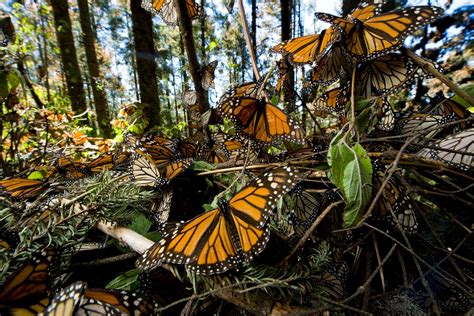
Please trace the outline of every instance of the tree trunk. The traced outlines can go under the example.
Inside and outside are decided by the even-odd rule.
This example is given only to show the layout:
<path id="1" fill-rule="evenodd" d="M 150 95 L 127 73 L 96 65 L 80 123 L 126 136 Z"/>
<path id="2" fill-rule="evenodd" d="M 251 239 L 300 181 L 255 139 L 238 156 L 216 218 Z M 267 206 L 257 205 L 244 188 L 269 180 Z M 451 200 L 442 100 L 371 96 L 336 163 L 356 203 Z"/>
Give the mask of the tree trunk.
<path id="1" fill-rule="evenodd" d="M 200 33 L 201 39 L 201 59 L 202 61 L 206 61 L 207 60 L 206 55 L 206 43 L 205 39 L 206 27 L 205 29 L 206 19 L 201 18 L 200 21 L 201 35 Z M 201 0 L 200 3 L 201 8 L 204 8 L 206 4 L 205 5 L 205 0 Z"/>
<path id="2" fill-rule="evenodd" d="M 47 37 L 45 26 L 47 22 L 47 17 L 45 17 L 43 10 L 44 10 L 43 6 L 40 6 L 39 10 L 40 18 L 41 30 L 41 34 L 43 45 L 44 50 L 42 63 L 42 67 L 44 67 L 45 74 L 44 79 L 46 89 L 47 93 L 47 99 L 49 103 L 51 101 L 51 97 L 49 81 L 49 63 Z"/>
<path id="3" fill-rule="evenodd" d="M 50 1 L 53 11 L 57 38 L 60 50 L 64 73 L 69 96 L 71 101 L 72 110 L 78 114 L 85 112 L 87 109 L 83 82 L 75 48 L 71 22 L 68 10 L 69 9 L 67 0 L 55 0 Z"/>
<path id="4" fill-rule="evenodd" d="M 141 8 L 140 1 L 134 0 L 130 2 L 132 17 L 132 26 L 134 38 L 137 70 L 140 95 L 141 102 L 146 104 L 144 111 L 146 116 L 149 120 L 149 128 L 160 124 L 160 102 L 158 90 L 157 74 L 157 68 L 154 59 L 154 48 L 152 22 L 151 13 Z"/>
<path id="5" fill-rule="evenodd" d="M 98 125 L 106 137 L 110 137 L 112 132 L 110 124 L 111 119 L 107 102 L 107 97 L 103 85 L 101 87 L 100 83 L 102 76 L 101 77 L 95 46 L 95 40 L 93 31 L 91 25 L 90 15 L 87 0 L 78 0 L 80 19 L 86 55 L 88 69 L 89 73 L 92 92 L 97 116 Z"/>
<path id="6" fill-rule="evenodd" d="M 256 43 L 256 31 L 257 33 L 256 23 L 257 11 L 256 0 L 251 0 L 251 10 L 252 8 L 251 15 L 251 31 L 250 35 L 251 37 L 251 41 L 253 52 L 255 52 L 255 54 L 257 54 Z M 257 79 L 254 72 L 253 76 L 253 80 L 256 81 Z"/>
<path id="7" fill-rule="evenodd" d="M 292 5 L 292 0 L 280 0 L 281 8 L 281 40 L 284 41 L 291 39 L 292 33 L 291 13 Z M 288 88 L 294 89 L 294 67 L 288 62 L 286 62 L 287 69 L 286 76 L 287 80 L 286 84 Z M 294 93 L 285 93 L 283 101 L 285 102 L 285 106 L 288 111 L 293 111 L 295 106 L 295 98 Z M 283 89 L 284 92 L 287 89 Z"/>
<path id="8" fill-rule="evenodd" d="M 201 67 L 198 61 L 196 51 L 193 34 L 192 22 L 187 10 L 186 1 L 184 0 L 173 0 L 177 10 L 179 22 L 179 28 L 182 35 L 184 44 L 188 59 L 190 73 L 194 83 L 195 90 L 197 94 L 198 98 L 198 103 L 200 108 L 200 112 L 203 113 L 209 109 L 208 95 L 206 90 L 203 89 L 202 84 L 202 75 L 199 71 Z"/>

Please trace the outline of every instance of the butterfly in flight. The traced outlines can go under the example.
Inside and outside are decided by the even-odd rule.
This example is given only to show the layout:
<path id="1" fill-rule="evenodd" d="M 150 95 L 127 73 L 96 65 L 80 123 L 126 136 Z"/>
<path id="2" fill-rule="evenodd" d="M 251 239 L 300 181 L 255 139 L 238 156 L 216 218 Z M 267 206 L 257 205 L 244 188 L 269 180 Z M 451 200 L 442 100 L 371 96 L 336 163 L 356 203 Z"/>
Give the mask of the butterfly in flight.
<path id="1" fill-rule="evenodd" d="M 177 25 L 178 21 L 177 9 L 176 9 L 174 0 L 142 0 L 141 4 L 142 8 L 146 10 L 159 15 L 167 25 L 173 26 Z M 185 0 L 188 15 L 192 19 L 196 19 L 202 16 L 203 12 L 201 7 L 193 0 Z"/>
<path id="2" fill-rule="evenodd" d="M 367 60 L 381 56 L 392 51 L 402 44 L 404 39 L 411 34 L 417 29 L 432 22 L 442 15 L 444 11 L 440 8 L 431 6 L 417 6 L 409 7 L 384 13 L 381 13 L 382 4 L 370 4 L 363 2 L 352 11 L 344 18 L 324 13 L 316 13 L 316 18 L 330 23 L 341 28 L 344 34 L 343 43 L 348 53 L 355 58 L 361 61 Z"/>

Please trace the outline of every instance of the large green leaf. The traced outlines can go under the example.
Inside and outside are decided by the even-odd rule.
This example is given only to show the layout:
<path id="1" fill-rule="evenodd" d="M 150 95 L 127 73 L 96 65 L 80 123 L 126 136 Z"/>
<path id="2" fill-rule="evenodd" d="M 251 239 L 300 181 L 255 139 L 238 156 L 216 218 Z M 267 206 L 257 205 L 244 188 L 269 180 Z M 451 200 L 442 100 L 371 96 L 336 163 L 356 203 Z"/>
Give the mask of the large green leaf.
<path id="1" fill-rule="evenodd" d="M 333 184 L 342 192 L 346 205 L 344 212 L 344 225 L 347 227 L 353 226 L 358 220 L 370 201 L 371 193 L 372 166 L 370 160 L 364 148 L 358 143 L 352 148 L 344 141 L 339 140 L 339 142 L 334 144 L 330 147 L 331 167 L 329 177 Z"/>
<path id="2" fill-rule="evenodd" d="M 347 204 L 344 213 L 344 225 L 347 227 L 351 227 L 358 222 L 370 201 L 372 190 L 371 181 L 373 172 L 371 162 L 364 148 L 360 144 L 356 144 L 353 149 L 354 154 L 354 159 L 348 163 L 344 169 L 342 191 Z"/>

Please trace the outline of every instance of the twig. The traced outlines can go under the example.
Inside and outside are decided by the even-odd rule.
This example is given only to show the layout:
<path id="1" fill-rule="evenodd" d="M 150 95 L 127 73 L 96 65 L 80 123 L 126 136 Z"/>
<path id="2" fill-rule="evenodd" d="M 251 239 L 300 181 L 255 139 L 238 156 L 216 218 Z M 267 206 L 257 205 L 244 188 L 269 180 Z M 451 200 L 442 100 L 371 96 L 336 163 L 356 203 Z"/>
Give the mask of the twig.
<path id="1" fill-rule="evenodd" d="M 366 288 L 377 274 L 386 262 L 391 256 L 397 245 L 395 243 L 379 265 L 372 273 L 363 285 L 358 287 L 356 291 L 350 296 L 342 301 L 342 303 L 346 303 L 350 301 L 356 297 L 364 292 Z"/>
<path id="2" fill-rule="evenodd" d="M 465 92 L 456 85 L 445 76 L 438 71 L 432 64 L 426 61 L 410 50 L 405 48 L 402 48 L 412 60 L 422 67 L 425 71 L 432 74 L 437 78 L 443 83 L 451 89 L 458 95 L 465 100 L 472 106 L 474 106 L 474 98 Z"/>
<path id="3" fill-rule="evenodd" d="M 355 120 L 356 122 L 355 113 L 356 113 L 355 108 L 355 89 L 356 71 L 357 67 L 353 67 L 352 77 L 351 88 L 351 121 L 350 126 L 348 132 L 352 130 L 355 126 Z"/>
<path id="4" fill-rule="evenodd" d="M 231 172 L 240 171 L 245 168 L 243 167 L 245 166 L 237 166 L 239 167 L 234 167 L 219 169 L 212 170 L 198 173 L 197 176 L 203 176 L 213 174 L 224 173 Z M 262 165 L 264 164 L 260 165 L 254 165 L 248 166 L 244 169 L 262 169 L 267 168 L 271 166 L 278 166 L 282 164 L 268 164 Z"/>
<path id="5" fill-rule="evenodd" d="M 374 246 L 377 262 L 380 268 L 380 275 L 382 291 L 385 292 L 385 282 L 382 264 L 379 250 L 377 242 L 377 240 L 375 237 L 375 235 L 372 235 Z"/>
<path id="6" fill-rule="evenodd" d="M 134 258 L 138 255 L 135 253 L 127 253 L 115 256 L 97 260 L 92 261 L 84 263 L 75 264 L 74 266 L 80 266 L 89 267 L 100 266 L 119 262 L 127 260 L 133 258 Z"/>
<path id="7" fill-rule="evenodd" d="M 284 258 L 280 263 L 279 265 L 283 265 L 287 263 L 287 262 L 299 249 L 306 242 L 317 227 L 320 223 L 331 210 L 338 205 L 343 203 L 343 201 L 339 201 L 337 202 L 331 203 L 330 205 L 326 207 L 322 213 L 318 216 L 311 226 L 300 239 L 297 244 L 293 249 L 291 253 Z"/>
<path id="8" fill-rule="evenodd" d="M 252 64 L 252 68 L 256 79 L 259 80 L 261 76 L 260 75 L 257 65 L 257 61 L 255 53 L 253 50 L 251 41 L 248 29 L 248 26 L 245 13 L 243 2 L 244 1 L 240 0 L 238 2 L 239 6 L 241 21 L 243 29 L 245 39 L 246 43 L 248 49 Z"/>

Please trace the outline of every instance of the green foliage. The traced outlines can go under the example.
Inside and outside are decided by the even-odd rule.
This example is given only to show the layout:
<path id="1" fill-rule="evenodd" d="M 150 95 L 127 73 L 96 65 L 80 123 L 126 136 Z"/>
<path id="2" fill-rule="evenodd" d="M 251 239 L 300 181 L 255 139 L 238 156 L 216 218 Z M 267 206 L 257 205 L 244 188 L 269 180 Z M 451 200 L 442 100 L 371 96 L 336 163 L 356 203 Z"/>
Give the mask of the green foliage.
<path id="1" fill-rule="evenodd" d="M 124 272 L 126 273 L 121 274 L 109 282 L 105 287 L 109 289 L 125 290 L 130 291 L 136 290 L 138 286 L 138 278 L 140 274 L 141 271 L 138 269 L 133 269 L 131 270 Z"/>
<path id="2" fill-rule="evenodd" d="M 20 83 L 20 76 L 17 70 L 11 69 L 10 71 L 6 72 L 0 72 L 0 97 L 4 99 L 8 97 L 8 96 L 13 90 L 17 88 Z"/>
<path id="3" fill-rule="evenodd" d="M 343 139 L 332 143 L 329 151 L 330 155 L 330 166 L 331 166 L 329 178 L 334 185 L 341 190 L 346 203 L 346 207 L 344 211 L 344 226 L 349 227 L 354 226 L 360 218 L 362 213 L 369 204 L 372 190 L 371 184 L 372 174 L 372 166 L 370 160 L 365 150 L 360 144 L 356 144 L 351 148 Z"/>
<path id="4" fill-rule="evenodd" d="M 455 101 L 459 103 L 466 108 L 471 112 L 474 113 L 474 106 L 470 104 L 465 100 L 461 97 L 458 95 L 456 94 L 451 98 Z M 474 97 L 474 84 L 467 84 L 460 87 L 462 90 L 472 97 Z"/>

